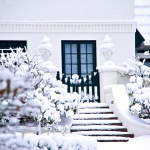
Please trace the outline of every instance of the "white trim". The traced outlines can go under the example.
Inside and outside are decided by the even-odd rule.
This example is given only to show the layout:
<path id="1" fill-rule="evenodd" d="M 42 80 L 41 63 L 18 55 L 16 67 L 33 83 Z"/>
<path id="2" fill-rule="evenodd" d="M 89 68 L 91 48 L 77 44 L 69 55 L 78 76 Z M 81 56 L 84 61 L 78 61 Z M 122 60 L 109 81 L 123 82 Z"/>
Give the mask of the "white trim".
<path id="1" fill-rule="evenodd" d="M 135 32 L 136 26 L 136 22 L 133 20 L 124 21 L 120 20 L 119 21 L 115 20 L 109 21 L 78 21 L 74 20 L 72 21 L 0 21 L 0 32 Z"/>

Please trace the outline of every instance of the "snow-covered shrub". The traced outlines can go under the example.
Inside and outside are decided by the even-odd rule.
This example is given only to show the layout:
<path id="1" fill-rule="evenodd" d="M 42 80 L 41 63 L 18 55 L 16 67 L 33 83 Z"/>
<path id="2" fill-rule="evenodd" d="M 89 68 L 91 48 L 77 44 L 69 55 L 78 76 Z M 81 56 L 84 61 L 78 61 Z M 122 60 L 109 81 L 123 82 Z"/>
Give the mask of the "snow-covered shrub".
<path id="1" fill-rule="evenodd" d="M 22 49 L 18 48 L 16 53 L 13 52 L 9 54 L 3 54 L 2 52 L 1 59 L 1 66 L 10 70 L 15 76 L 20 77 L 21 77 L 26 81 L 30 82 L 31 84 L 34 88 L 34 90 L 23 93 L 16 96 L 18 97 L 22 97 L 23 95 L 25 105 L 26 107 L 23 108 L 21 113 L 20 115 L 26 119 L 27 116 L 33 117 L 35 120 L 43 124 L 44 125 L 49 125 L 56 124 L 60 121 L 61 117 L 71 118 L 73 114 L 77 112 L 78 107 L 78 103 L 80 99 L 80 96 L 76 93 L 72 93 L 74 94 L 67 93 L 67 90 L 66 85 L 62 84 L 62 82 L 61 81 L 57 81 L 56 79 L 52 77 L 48 71 L 50 67 L 48 62 L 45 63 L 41 58 L 40 53 L 36 53 L 33 57 L 30 56 L 27 51 L 23 53 Z M 27 106 L 31 106 L 38 108 L 40 109 L 33 109 Z M 44 63 L 44 67 L 43 69 L 43 65 Z"/>
<path id="2" fill-rule="evenodd" d="M 147 119 L 149 118 L 150 120 L 150 68 L 144 65 L 145 60 L 142 61 L 144 62 L 137 61 L 139 60 L 133 61 L 128 59 L 125 63 L 124 61 L 123 75 L 127 75 L 131 76 L 130 79 L 129 83 L 127 85 L 127 92 L 129 96 L 130 101 L 130 105 L 129 108 L 132 114 L 136 115 L 140 118 Z"/>
<path id="3" fill-rule="evenodd" d="M 3 150 L 43 150 L 96 150 L 97 148 L 97 140 L 91 137 L 87 137 L 78 135 L 69 135 L 63 136 L 60 134 L 54 133 L 56 134 L 44 134 L 38 135 L 29 133 L 22 136 L 22 134 L 18 133 L 14 134 L 1 134 L 0 137 L 0 149 Z M 5 139 L 7 139 L 7 142 L 4 144 Z"/>
<path id="4" fill-rule="evenodd" d="M 15 133 L 17 126 L 19 122 L 20 115 L 25 105 L 24 96 L 21 94 L 26 92 L 29 90 L 33 90 L 32 85 L 31 87 L 30 82 L 25 81 L 24 78 L 20 77 L 17 77 L 11 72 L 7 69 L 5 68 L 0 68 L 0 149 L 2 150 L 15 149 L 26 148 L 26 146 L 20 147 L 20 139 L 15 139 Z M 18 144 L 16 145 L 14 145 L 13 141 L 14 141 Z M 31 110 L 33 107 L 29 105 L 30 106 L 28 106 Z"/>
<path id="5" fill-rule="evenodd" d="M 17 135 L 16 136 L 16 137 L 20 137 L 23 141 L 22 143 L 26 144 L 26 145 L 28 146 L 29 145 L 33 148 L 48 150 L 50 149 L 51 150 L 96 150 L 97 148 L 97 143 L 96 139 L 95 139 L 91 137 L 82 136 L 78 135 L 68 135 L 64 136 L 60 134 L 54 133 L 56 134 L 43 134 L 36 136 L 38 135 L 32 134 L 25 134 L 24 137 L 21 138 L 19 134 Z M 28 145 L 27 144 L 25 143 L 28 143 Z"/>
<path id="6" fill-rule="evenodd" d="M 51 76 L 50 71 L 55 68 L 51 68 L 50 63 L 46 62 L 46 63 L 42 60 L 39 53 L 36 53 L 33 57 L 29 56 L 28 51 L 24 52 L 19 48 L 15 54 L 14 52 L 7 54 L 1 54 L 0 65 L 1 66 L 0 71 L 0 149 L 5 150 L 9 149 L 10 150 L 18 149 L 23 150 L 32 149 L 36 150 L 40 149 L 63 150 L 87 149 L 95 150 L 96 145 L 96 141 L 95 139 L 92 146 L 92 139 L 85 139 L 82 137 L 82 140 L 75 140 L 76 139 L 71 137 L 66 138 L 66 136 L 60 136 L 33 135 L 20 134 L 15 132 L 16 124 L 19 124 L 20 120 L 26 122 L 28 118 L 34 119 L 35 121 L 39 122 L 39 129 L 38 133 L 40 134 L 41 130 L 41 124 L 46 126 L 48 128 L 54 128 L 58 125 L 64 125 L 64 121 L 66 121 L 65 124 L 69 125 L 73 114 L 77 112 L 79 102 L 81 98 L 77 93 L 72 93 L 74 94 L 67 93 L 66 85 L 63 85 L 61 81 L 57 81 L 56 79 Z M 83 143 L 80 142 L 83 140 Z M 85 141 L 90 140 L 87 142 Z"/>
<path id="7" fill-rule="evenodd" d="M 0 68 L 0 121 L 8 121 L 13 124 L 16 119 L 12 117 L 18 116 L 21 113 L 22 109 L 24 106 L 25 101 L 24 100 L 24 95 L 21 93 L 24 93 L 28 91 L 33 89 L 29 82 L 25 81 L 24 78 L 20 77 L 17 77 L 7 69 L 5 68 Z"/>

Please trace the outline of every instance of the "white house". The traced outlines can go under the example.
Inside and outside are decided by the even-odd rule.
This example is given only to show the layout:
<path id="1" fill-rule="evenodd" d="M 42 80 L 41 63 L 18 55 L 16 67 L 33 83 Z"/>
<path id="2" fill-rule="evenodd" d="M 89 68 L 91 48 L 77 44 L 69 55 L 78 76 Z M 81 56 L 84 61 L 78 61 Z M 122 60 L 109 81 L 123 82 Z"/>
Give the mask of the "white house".
<path id="1" fill-rule="evenodd" d="M 112 61 L 118 66 L 122 65 L 122 62 L 128 58 L 133 59 L 135 58 L 135 33 L 137 25 L 136 24 L 134 12 L 134 0 L 65 0 L 61 1 L 57 0 L 5 0 L 0 0 L 0 49 L 8 49 L 10 46 L 14 48 L 17 46 L 26 46 L 32 56 L 38 49 L 44 36 L 47 36 L 53 46 L 53 53 L 51 60 L 55 66 L 57 66 L 59 71 L 69 76 L 73 74 L 79 74 L 80 76 L 89 74 L 98 67 L 102 66 L 104 62 L 103 55 L 100 48 L 106 35 L 109 34 L 115 46 Z M 130 132 L 135 133 L 137 136 L 145 134 L 150 132 L 148 125 L 139 124 L 131 119 L 124 116 L 119 107 L 121 97 L 128 99 L 126 91 L 124 86 L 108 86 L 108 85 L 124 83 L 126 81 L 119 76 L 116 69 L 110 71 L 101 68 L 100 74 L 101 80 L 100 86 L 101 92 L 101 98 L 102 102 L 106 102 L 113 111 L 117 114 L 119 119 L 127 126 Z M 125 102 L 122 102 L 123 106 L 127 106 Z"/>
<path id="2" fill-rule="evenodd" d="M 26 44 L 28 50 L 32 54 L 37 50 L 39 45 L 41 41 L 45 35 L 49 37 L 53 46 L 53 54 L 50 60 L 57 66 L 59 70 L 66 74 L 72 74 L 76 73 L 81 74 L 85 74 L 89 73 L 97 67 L 103 64 L 104 60 L 100 51 L 100 47 L 106 34 L 109 34 L 112 39 L 112 41 L 115 45 L 115 51 L 112 59 L 117 65 L 121 65 L 123 61 L 127 58 L 134 58 L 135 54 L 135 37 L 136 23 L 134 20 L 134 0 L 113 0 L 115 1 L 107 0 L 92 0 L 78 0 L 74 1 L 66 0 L 61 1 L 55 0 L 43 0 L 45 1 L 37 0 L 28 0 L 24 1 L 16 0 L 11 1 L 9 0 L 0 0 L 0 41 L 5 47 L 4 41 L 23 41 L 22 45 Z M 68 54 L 69 47 L 71 47 L 72 52 Z M 79 55 L 83 52 L 80 51 L 85 51 L 83 55 Z M 72 56 L 73 60 L 69 60 Z M 4 48 L 1 45 L 0 49 Z M 71 61 L 66 63 L 66 60 Z M 85 59 L 91 59 L 89 61 Z"/>

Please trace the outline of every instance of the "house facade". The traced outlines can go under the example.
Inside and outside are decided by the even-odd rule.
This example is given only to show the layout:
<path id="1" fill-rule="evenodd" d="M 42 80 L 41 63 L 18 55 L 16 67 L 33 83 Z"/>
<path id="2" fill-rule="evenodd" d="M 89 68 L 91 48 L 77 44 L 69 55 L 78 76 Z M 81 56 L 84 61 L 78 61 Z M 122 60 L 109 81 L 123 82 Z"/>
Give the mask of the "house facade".
<path id="1" fill-rule="evenodd" d="M 16 0 L 11 1 L 9 0 L 0 0 L 0 41 L 4 47 L 1 46 L 0 49 L 4 48 L 7 42 L 23 42 L 32 56 L 38 49 L 44 36 L 48 37 L 53 46 L 53 54 L 51 60 L 58 68 L 60 72 L 70 75 L 77 73 L 83 75 L 88 74 L 98 66 L 103 65 L 104 59 L 101 52 L 100 47 L 103 42 L 105 35 L 109 34 L 115 46 L 115 50 L 112 59 L 117 65 L 122 65 L 122 62 L 128 58 L 134 59 L 135 53 L 135 39 L 136 23 L 134 20 L 134 0 L 113 0 L 115 1 L 107 0 L 92 0 L 75 0 L 77 1 L 69 0 L 60 1 L 52 0 L 46 0 L 42 1 L 38 0 L 28 0 L 24 1 Z"/>
<path id="2" fill-rule="evenodd" d="M 137 136 L 148 134 L 150 134 L 150 130 L 149 126 L 137 121 L 136 119 L 129 117 L 129 115 L 124 113 L 128 108 L 128 103 L 129 99 L 124 85 L 119 85 L 127 83 L 128 78 L 122 78 L 115 68 L 108 70 L 102 66 L 105 61 L 100 47 L 104 42 L 105 34 L 110 36 L 115 47 L 111 60 L 115 63 L 114 66 L 121 66 L 124 60 L 129 59 L 135 59 L 135 40 L 136 22 L 134 19 L 134 0 L 67 0 L 60 1 L 58 0 L 5 0 L 0 0 L 0 50 L 9 49 L 9 47 L 15 48 L 15 46 L 26 46 L 30 54 L 32 55 L 39 50 L 39 46 L 44 36 L 47 36 L 53 46 L 53 53 L 50 59 L 56 67 L 57 66 L 59 71 L 69 76 L 73 74 L 85 75 L 90 73 L 98 67 L 99 68 L 100 78 L 100 98 L 102 103 L 107 103 L 121 121 L 129 130 Z"/>

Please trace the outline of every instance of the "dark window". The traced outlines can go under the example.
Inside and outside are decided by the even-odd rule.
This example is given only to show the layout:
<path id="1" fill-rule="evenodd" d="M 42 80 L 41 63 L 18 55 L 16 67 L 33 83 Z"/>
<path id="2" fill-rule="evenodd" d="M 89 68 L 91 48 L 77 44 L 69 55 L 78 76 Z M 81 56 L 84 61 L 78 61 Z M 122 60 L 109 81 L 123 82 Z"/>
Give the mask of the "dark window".
<path id="1" fill-rule="evenodd" d="M 7 40 L 9 41 L 0 40 L 0 54 L 2 49 L 4 53 L 9 53 L 12 51 L 8 49 L 11 49 L 9 48 L 15 49 L 20 47 L 21 49 L 22 47 L 25 52 L 25 47 L 27 47 L 27 41 L 15 41 Z"/>
<path id="2" fill-rule="evenodd" d="M 150 59 L 148 58 L 146 58 L 144 64 L 146 66 L 150 67 Z M 140 60 L 142 63 L 144 59 L 140 59 Z"/>
<path id="3" fill-rule="evenodd" d="M 91 74 L 91 72 L 96 70 L 96 41 L 62 41 L 62 71 L 66 76 L 70 76 L 74 74 L 78 74 L 81 78 L 81 76 L 86 76 L 87 74 Z"/>

